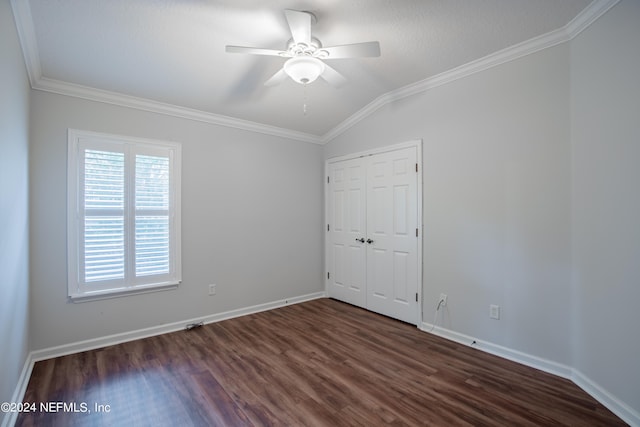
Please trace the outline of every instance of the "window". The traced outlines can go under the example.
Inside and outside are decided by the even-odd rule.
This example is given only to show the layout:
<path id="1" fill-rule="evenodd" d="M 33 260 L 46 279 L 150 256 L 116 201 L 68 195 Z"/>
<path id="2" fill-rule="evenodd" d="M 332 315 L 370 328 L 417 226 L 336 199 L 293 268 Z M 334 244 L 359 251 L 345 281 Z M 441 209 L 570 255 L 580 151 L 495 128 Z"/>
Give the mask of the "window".
<path id="1" fill-rule="evenodd" d="M 180 221 L 180 184 L 181 146 L 176 143 L 146 140 L 69 129 L 68 149 L 68 295 L 73 300 L 86 300 L 176 287 L 181 280 Z"/>

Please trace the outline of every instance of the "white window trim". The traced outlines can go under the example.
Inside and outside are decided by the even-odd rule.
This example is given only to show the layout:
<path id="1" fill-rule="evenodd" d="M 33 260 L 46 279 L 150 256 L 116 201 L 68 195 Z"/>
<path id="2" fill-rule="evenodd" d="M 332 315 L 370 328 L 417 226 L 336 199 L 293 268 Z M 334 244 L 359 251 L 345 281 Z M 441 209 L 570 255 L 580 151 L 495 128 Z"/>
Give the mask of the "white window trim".
<path id="1" fill-rule="evenodd" d="M 174 289 L 181 283 L 182 272 L 181 267 L 181 143 L 107 134 L 73 129 L 68 129 L 67 206 L 68 297 L 74 302 L 80 302 Z M 80 147 L 83 140 L 90 140 L 93 147 L 102 144 L 112 149 L 117 145 L 133 147 L 137 150 L 152 151 L 156 150 L 169 151 L 171 176 L 170 185 L 170 252 L 171 264 L 170 273 L 159 282 L 138 281 L 134 276 L 129 283 L 119 283 L 110 286 L 106 284 L 95 286 L 93 290 L 87 288 L 80 279 L 80 261 L 82 245 L 80 241 L 82 221 L 80 193 L 82 178 L 81 173 L 83 169 L 80 163 Z M 127 243 L 130 251 L 132 243 Z"/>

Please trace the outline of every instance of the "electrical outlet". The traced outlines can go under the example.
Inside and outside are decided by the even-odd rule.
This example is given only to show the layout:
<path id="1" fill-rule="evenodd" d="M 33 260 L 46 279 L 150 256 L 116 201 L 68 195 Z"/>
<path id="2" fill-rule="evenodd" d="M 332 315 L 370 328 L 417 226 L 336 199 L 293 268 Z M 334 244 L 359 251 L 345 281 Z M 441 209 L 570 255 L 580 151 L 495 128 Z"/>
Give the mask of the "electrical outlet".
<path id="1" fill-rule="evenodd" d="M 210 284 L 208 290 L 208 294 L 211 296 L 216 294 L 216 285 L 214 284 Z"/>
<path id="2" fill-rule="evenodd" d="M 441 307 L 445 307 L 447 304 L 447 295 L 443 293 L 440 294 L 439 305 Z"/>
<path id="3" fill-rule="evenodd" d="M 496 305 L 490 305 L 490 312 L 489 314 L 490 318 L 499 320 L 500 318 L 500 306 Z"/>

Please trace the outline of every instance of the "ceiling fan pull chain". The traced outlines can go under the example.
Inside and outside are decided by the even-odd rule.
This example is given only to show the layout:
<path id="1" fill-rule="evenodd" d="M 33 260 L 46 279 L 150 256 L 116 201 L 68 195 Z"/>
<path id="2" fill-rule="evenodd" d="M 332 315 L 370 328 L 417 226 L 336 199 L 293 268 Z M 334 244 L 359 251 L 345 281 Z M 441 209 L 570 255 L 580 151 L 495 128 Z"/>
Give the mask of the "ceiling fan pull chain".
<path id="1" fill-rule="evenodd" d="M 306 116 L 307 114 L 307 85 L 305 82 L 303 85 L 303 115 Z"/>

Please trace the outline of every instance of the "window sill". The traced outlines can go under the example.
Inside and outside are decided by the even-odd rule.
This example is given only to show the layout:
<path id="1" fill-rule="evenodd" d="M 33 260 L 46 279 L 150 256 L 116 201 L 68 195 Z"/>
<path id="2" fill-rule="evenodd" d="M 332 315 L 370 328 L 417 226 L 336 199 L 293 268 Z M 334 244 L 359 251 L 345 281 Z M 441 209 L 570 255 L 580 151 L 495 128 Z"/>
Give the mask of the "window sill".
<path id="1" fill-rule="evenodd" d="M 177 289 L 180 282 L 170 282 L 172 283 L 159 284 L 143 286 L 139 286 L 134 288 L 125 288 L 113 290 L 105 290 L 79 294 L 73 294 L 69 295 L 69 300 L 74 303 L 80 303 L 129 296 Z"/>

